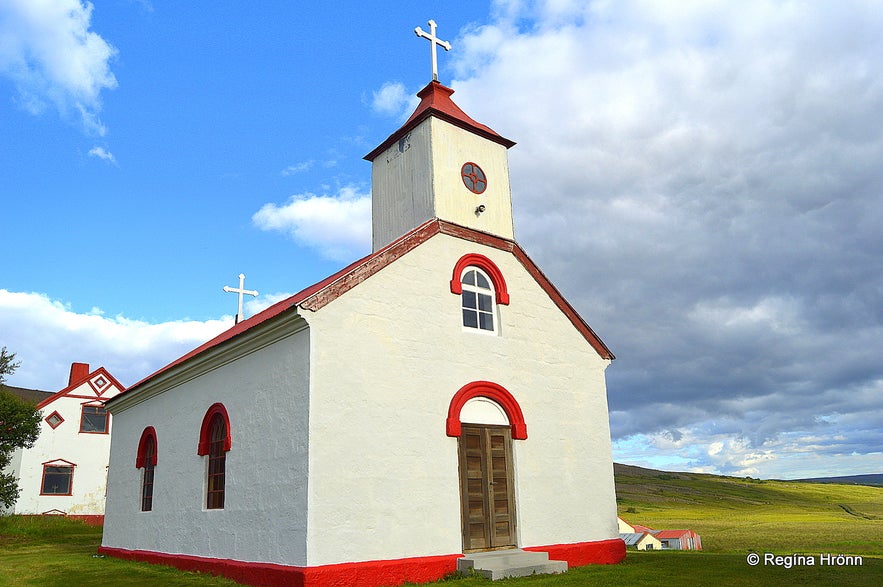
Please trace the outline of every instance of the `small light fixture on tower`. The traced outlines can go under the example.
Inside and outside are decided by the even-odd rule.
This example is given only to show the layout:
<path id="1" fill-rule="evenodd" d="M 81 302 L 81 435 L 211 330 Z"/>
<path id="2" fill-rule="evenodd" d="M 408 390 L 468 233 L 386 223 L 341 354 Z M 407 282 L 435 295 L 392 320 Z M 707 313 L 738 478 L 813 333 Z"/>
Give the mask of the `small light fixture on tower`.
<path id="1" fill-rule="evenodd" d="M 222 287 L 224 292 L 232 292 L 238 294 L 238 311 L 235 320 L 235 324 L 237 324 L 244 319 L 243 308 L 243 295 L 257 296 L 258 292 L 254 290 L 244 290 L 244 283 L 245 275 L 241 273 L 239 276 L 239 287 L 235 288 L 227 286 Z"/>

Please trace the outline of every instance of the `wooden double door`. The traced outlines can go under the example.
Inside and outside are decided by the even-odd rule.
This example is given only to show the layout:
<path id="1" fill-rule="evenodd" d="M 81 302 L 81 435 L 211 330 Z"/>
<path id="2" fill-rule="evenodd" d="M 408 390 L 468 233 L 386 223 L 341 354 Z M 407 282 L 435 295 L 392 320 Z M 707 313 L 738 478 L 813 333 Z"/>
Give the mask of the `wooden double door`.
<path id="1" fill-rule="evenodd" d="M 509 548 L 516 547 L 514 480 L 513 469 L 511 430 L 509 426 L 463 424 L 459 441 L 459 461 L 464 552 Z"/>

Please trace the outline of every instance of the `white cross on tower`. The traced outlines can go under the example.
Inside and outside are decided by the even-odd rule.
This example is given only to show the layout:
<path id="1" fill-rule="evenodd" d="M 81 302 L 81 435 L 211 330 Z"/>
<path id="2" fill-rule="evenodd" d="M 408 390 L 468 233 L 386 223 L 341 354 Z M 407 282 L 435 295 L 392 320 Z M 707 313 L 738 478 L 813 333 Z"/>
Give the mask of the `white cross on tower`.
<path id="1" fill-rule="evenodd" d="M 431 56 L 433 81 L 438 81 L 437 58 L 436 46 L 441 46 L 448 52 L 451 48 L 450 43 L 440 40 L 436 35 L 437 23 L 433 20 L 429 20 L 428 23 L 431 31 L 428 34 L 419 27 L 415 27 L 415 33 L 418 37 L 422 37 L 428 39 L 431 45 Z"/>
<path id="2" fill-rule="evenodd" d="M 245 274 L 239 274 L 239 288 L 233 288 L 228 286 L 224 286 L 223 291 L 226 292 L 231 292 L 238 293 L 238 312 L 236 316 L 235 323 L 237 324 L 244 319 L 243 310 L 243 295 L 257 296 L 258 292 L 256 291 L 244 289 L 244 284 Z"/>

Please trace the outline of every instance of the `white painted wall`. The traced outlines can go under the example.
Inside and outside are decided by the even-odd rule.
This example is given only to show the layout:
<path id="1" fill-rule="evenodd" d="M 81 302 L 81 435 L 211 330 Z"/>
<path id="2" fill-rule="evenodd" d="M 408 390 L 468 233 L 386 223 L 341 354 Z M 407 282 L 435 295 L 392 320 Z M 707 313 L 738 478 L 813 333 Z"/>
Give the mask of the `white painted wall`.
<path id="1" fill-rule="evenodd" d="M 165 390 L 136 405 L 111 406 L 116 422 L 111 453 L 108 497 L 103 546 L 259 562 L 304 565 L 306 560 L 307 434 L 309 365 L 309 331 L 301 329 L 254 352 L 232 351 L 213 355 L 198 369 L 200 376 L 166 388 L 161 376 L 153 387 L 143 387 L 141 394 Z M 225 404 L 231 423 L 232 449 L 227 453 L 225 507 L 221 510 L 205 510 L 206 456 L 196 455 L 200 429 L 206 410 L 217 401 Z M 140 512 L 141 470 L 134 467 L 141 433 L 149 425 L 156 429 L 158 449 L 152 512 Z M 290 323 L 303 325 L 296 317 Z"/>
<path id="2" fill-rule="evenodd" d="M 426 221 L 435 217 L 510 239 L 514 238 L 514 234 L 507 151 L 506 147 L 434 117 L 429 117 L 372 161 L 372 186 L 373 250 L 377 250 Z M 480 195 L 469 192 L 461 178 L 461 166 L 467 162 L 477 163 L 488 177 L 487 190 Z M 475 214 L 476 207 L 482 203 L 487 207 L 484 213 Z"/>
<path id="3" fill-rule="evenodd" d="M 119 389 L 111 383 L 99 396 L 89 384 L 90 379 L 97 379 L 100 374 L 93 373 L 91 377 L 69 391 L 67 395 L 59 397 L 41 409 L 43 419 L 40 425 L 40 434 L 33 448 L 21 450 L 18 468 L 20 494 L 13 511 L 18 514 L 39 514 L 53 510 L 58 510 L 70 515 L 99 515 L 104 514 L 108 459 L 113 421 L 110 417 L 108 434 L 80 433 L 82 405 L 93 400 L 105 400 L 119 394 Z M 62 459 L 75 464 L 72 483 L 72 495 L 40 495 L 43 475 L 43 463 Z M 57 411 L 64 420 L 55 430 L 44 419 Z"/>
<path id="4" fill-rule="evenodd" d="M 462 552 L 457 439 L 446 436 L 445 421 L 452 396 L 470 381 L 488 380 L 504 386 L 520 403 L 527 425 L 529 439 L 513 441 L 519 546 L 533 546 L 609 539 L 618 537 L 604 371 L 609 362 L 599 357 L 512 254 L 439 234 L 316 312 L 301 311 L 309 327 L 251 353 L 230 349 L 211 354 L 180 380 L 158 378 L 138 393 L 153 396 L 134 406 L 124 397 L 116 405 L 104 546 L 301 566 L 450 554 Z M 499 309 L 500 336 L 463 331 L 459 296 L 450 293 L 449 283 L 455 262 L 466 253 L 483 253 L 499 266 L 508 284 L 512 303 Z M 205 458 L 195 454 L 204 411 L 220 400 L 231 417 L 233 446 L 227 457 L 227 500 L 224 510 L 204 510 Z M 153 512 L 140 512 L 141 471 L 134 467 L 140 433 L 150 424 L 157 430 L 158 448 Z"/>
<path id="5" fill-rule="evenodd" d="M 457 553 L 462 551 L 457 440 L 445 435 L 445 419 L 452 396 L 465 384 L 486 379 L 503 386 L 518 400 L 527 423 L 528 440 L 514 442 L 519 546 L 533 546 L 609 539 L 618 537 L 604 370 L 610 362 L 600 358 L 512 254 L 439 234 L 319 311 L 305 314 L 312 331 L 308 565 Z M 500 337 L 463 331 L 459 296 L 450 293 L 449 283 L 455 262 L 465 253 L 480 253 L 492 259 L 501 269 L 509 287 L 511 305 L 499 307 Z"/>
<path id="6" fill-rule="evenodd" d="M 436 217 L 509 239 L 514 239 L 514 232 L 507 150 L 504 146 L 486 139 L 439 119 L 432 117 L 428 119 L 431 124 L 432 146 L 434 156 L 432 161 Z M 466 161 L 478 164 L 485 173 L 488 181 L 486 190 L 479 196 L 466 189 L 461 177 L 461 168 Z M 480 203 L 486 206 L 485 212 L 476 215 L 475 210 Z"/>
<path id="7" fill-rule="evenodd" d="M 373 251 L 378 250 L 395 239 L 433 217 L 432 204 L 431 147 L 429 122 L 424 121 L 372 161 L 372 235 Z"/>

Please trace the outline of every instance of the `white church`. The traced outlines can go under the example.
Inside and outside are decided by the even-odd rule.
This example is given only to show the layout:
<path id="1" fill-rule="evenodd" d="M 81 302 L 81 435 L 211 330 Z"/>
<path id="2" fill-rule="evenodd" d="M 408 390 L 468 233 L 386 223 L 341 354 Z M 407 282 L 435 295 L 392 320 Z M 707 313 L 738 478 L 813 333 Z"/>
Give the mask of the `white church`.
<path id="1" fill-rule="evenodd" d="M 618 532 L 605 377 L 612 353 L 514 240 L 507 152 L 514 143 L 467 116 L 451 99 L 453 91 L 434 80 L 419 92 L 420 104 L 405 124 L 365 157 L 372 163 L 373 253 L 241 323 L 156 372 L 106 403 L 114 418 L 102 554 L 221 574 L 248 585 L 376 586 L 436 580 L 458 569 L 473 568 L 489 577 L 563 571 L 569 566 L 620 562 L 626 553 Z"/>

